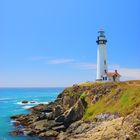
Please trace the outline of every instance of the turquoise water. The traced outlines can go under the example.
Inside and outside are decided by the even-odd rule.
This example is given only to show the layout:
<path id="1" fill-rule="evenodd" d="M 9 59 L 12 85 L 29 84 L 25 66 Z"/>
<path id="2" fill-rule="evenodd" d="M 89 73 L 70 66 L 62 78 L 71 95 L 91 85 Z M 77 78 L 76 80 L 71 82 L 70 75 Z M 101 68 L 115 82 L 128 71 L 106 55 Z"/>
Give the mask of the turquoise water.
<path id="1" fill-rule="evenodd" d="M 20 114 L 25 114 L 31 112 L 26 109 L 32 106 L 34 106 L 39 103 L 46 102 L 54 101 L 59 93 L 64 89 L 62 88 L 0 88 L 0 140 L 36 140 L 35 138 L 27 137 L 13 137 L 8 133 L 14 129 L 14 127 L 10 119 L 10 116 Z M 24 101 L 22 100 L 35 101 L 35 104 L 27 104 L 25 105 L 21 104 L 21 101 Z"/>

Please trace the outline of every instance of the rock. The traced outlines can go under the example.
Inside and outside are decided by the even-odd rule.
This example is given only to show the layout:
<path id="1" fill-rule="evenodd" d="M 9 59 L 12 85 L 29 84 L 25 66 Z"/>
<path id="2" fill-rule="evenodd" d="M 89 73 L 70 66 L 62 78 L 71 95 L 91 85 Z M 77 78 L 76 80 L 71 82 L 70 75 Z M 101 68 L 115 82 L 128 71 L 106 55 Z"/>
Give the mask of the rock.
<path id="1" fill-rule="evenodd" d="M 117 113 L 104 113 L 97 115 L 95 118 L 96 121 L 104 121 L 111 120 L 115 119 L 119 117 L 119 114 Z"/>
<path id="2" fill-rule="evenodd" d="M 13 124 L 13 125 L 17 127 L 22 124 L 18 121 L 14 121 Z"/>
<path id="3" fill-rule="evenodd" d="M 73 133 L 76 134 L 80 134 L 84 132 L 88 129 L 89 129 L 90 125 L 87 123 L 82 123 L 81 125 L 76 128 L 75 128 Z"/>
<path id="4" fill-rule="evenodd" d="M 65 116 L 63 115 L 58 116 L 55 120 L 57 122 L 65 122 Z"/>
<path id="5" fill-rule="evenodd" d="M 48 129 L 52 129 L 52 127 L 63 125 L 63 123 L 59 122 L 55 122 L 55 120 L 50 120 L 44 119 L 46 120 L 41 120 L 37 122 L 36 121 L 33 125 L 36 130 L 45 131 L 50 130 Z"/>
<path id="6" fill-rule="evenodd" d="M 53 109 L 52 108 L 48 106 L 48 107 L 45 108 L 41 111 L 47 113 L 53 112 Z"/>
<path id="7" fill-rule="evenodd" d="M 56 137 L 59 133 L 53 130 L 49 130 L 49 131 L 44 132 L 40 134 L 39 133 L 39 137 Z"/>
<path id="8" fill-rule="evenodd" d="M 16 131 L 12 131 L 10 134 L 13 136 L 23 135 L 23 132 L 19 130 L 14 130 Z"/>
<path id="9" fill-rule="evenodd" d="M 82 122 L 81 121 L 77 121 L 73 123 L 67 128 L 67 133 L 71 133 L 77 128 L 81 125 Z"/>
<path id="10" fill-rule="evenodd" d="M 32 129 L 27 129 L 23 131 L 23 133 L 25 136 L 29 135 L 27 136 L 32 136 L 36 134 Z"/>
<path id="11" fill-rule="evenodd" d="M 29 108 L 29 110 L 34 111 L 38 111 L 36 112 L 40 111 L 39 112 L 43 111 L 46 107 L 48 105 L 43 104 L 39 104 L 39 105 Z"/>
<path id="12" fill-rule="evenodd" d="M 89 131 L 97 126 L 97 123 L 91 123 L 93 122 L 89 123 L 86 123 L 82 121 L 78 121 L 73 123 L 67 128 L 66 132 L 68 136 L 69 135 L 74 135 L 72 136 L 79 134 L 85 133 Z"/>
<path id="13" fill-rule="evenodd" d="M 14 120 L 22 116 L 24 114 L 12 116 L 10 118 Z"/>
<path id="14" fill-rule="evenodd" d="M 62 113 L 63 115 L 63 108 L 59 105 L 57 105 L 54 110 L 54 114 L 56 118 L 57 117 L 61 115 Z"/>
<path id="15" fill-rule="evenodd" d="M 25 100 L 21 102 L 24 104 L 26 104 L 30 102 Z"/>
<path id="16" fill-rule="evenodd" d="M 48 122 L 47 118 L 46 120 L 41 120 L 34 123 L 32 125 L 36 130 L 45 131 L 47 130 L 46 125 L 47 127 Z"/>
<path id="17" fill-rule="evenodd" d="M 54 120 L 55 118 L 55 116 L 53 112 L 49 112 L 51 113 L 46 113 L 46 118 L 49 120 Z"/>
<path id="18" fill-rule="evenodd" d="M 73 107 L 69 109 L 65 116 L 65 122 L 66 126 L 69 126 L 71 123 L 81 119 L 82 118 L 86 108 L 83 103 L 81 99 L 79 99 L 75 105 Z"/>
<path id="19" fill-rule="evenodd" d="M 61 126 L 57 126 L 52 128 L 53 130 L 59 132 L 67 130 L 65 129 L 67 128 L 63 125 L 59 125 Z"/>
<path id="20" fill-rule="evenodd" d="M 127 134 L 125 140 L 130 140 L 130 136 L 128 135 Z"/>

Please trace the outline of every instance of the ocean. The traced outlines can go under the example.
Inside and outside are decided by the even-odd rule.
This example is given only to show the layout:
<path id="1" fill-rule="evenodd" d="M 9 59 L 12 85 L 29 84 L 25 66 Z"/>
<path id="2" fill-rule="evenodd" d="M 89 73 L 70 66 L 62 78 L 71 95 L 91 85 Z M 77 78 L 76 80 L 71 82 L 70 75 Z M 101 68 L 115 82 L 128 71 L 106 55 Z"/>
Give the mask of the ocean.
<path id="1" fill-rule="evenodd" d="M 35 138 L 22 136 L 14 137 L 10 135 L 10 133 L 13 129 L 14 130 L 13 122 L 11 121 L 10 116 L 20 114 L 24 114 L 29 113 L 31 112 L 27 109 L 40 103 L 47 103 L 55 100 L 59 93 L 63 91 L 63 88 L 0 88 L 0 140 L 38 140 Z M 21 102 L 25 100 L 32 102 L 28 104 L 22 104 Z"/>

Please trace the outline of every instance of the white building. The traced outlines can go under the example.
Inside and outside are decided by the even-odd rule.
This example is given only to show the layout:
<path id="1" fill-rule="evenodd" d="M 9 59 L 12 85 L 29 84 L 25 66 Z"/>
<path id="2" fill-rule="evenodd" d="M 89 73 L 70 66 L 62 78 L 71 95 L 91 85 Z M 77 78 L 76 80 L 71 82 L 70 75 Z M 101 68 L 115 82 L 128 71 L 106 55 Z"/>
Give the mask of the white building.
<path id="1" fill-rule="evenodd" d="M 103 29 L 99 30 L 99 36 L 97 37 L 97 41 L 96 41 L 98 45 L 97 56 L 97 74 L 96 81 L 119 81 L 121 76 L 117 71 L 116 69 L 115 72 L 108 72 L 107 60 L 106 51 L 106 46 L 107 40 L 104 33 L 105 33 Z"/>

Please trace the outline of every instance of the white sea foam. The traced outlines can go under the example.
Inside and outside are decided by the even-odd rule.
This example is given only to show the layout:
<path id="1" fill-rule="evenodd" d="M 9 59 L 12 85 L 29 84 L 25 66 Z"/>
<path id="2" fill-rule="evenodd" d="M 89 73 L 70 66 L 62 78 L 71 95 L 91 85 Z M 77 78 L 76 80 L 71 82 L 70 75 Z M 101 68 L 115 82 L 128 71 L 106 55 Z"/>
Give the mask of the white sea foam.
<path id="1" fill-rule="evenodd" d="M 11 119 L 11 123 L 16 123 L 18 121 L 12 120 Z"/>
<path id="2" fill-rule="evenodd" d="M 34 106 L 23 106 L 24 109 L 28 109 Z"/>
<path id="3" fill-rule="evenodd" d="M 40 102 L 40 104 L 48 104 L 48 102 Z"/>

